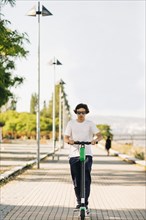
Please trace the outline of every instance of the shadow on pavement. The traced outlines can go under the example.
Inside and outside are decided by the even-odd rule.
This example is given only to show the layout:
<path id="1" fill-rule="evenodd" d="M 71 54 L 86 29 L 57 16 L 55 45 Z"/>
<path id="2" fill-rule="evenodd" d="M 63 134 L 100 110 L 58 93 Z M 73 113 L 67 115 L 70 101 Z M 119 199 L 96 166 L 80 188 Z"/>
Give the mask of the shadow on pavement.
<path id="1" fill-rule="evenodd" d="M 120 170 L 115 168 L 110 169 L 108 166 L 103 169 L 102 166 L 97 167 L 97 164 L 95 168 L 93 163 L 92 174 L 92 183 L 98 185 L 113 185 L 134 186 L 145 186 L 145 181 L 146 175 L 145 171 L 135 170 L 126 170 L 125 168 Z M 71 180 L 70 170 L 69 166 L 68 161 L 63 162 L 65 161 L 54 162 L 46 160 L 47 161 L 40 162 L 44 164 L 40 164 L 40 168 L 39 170 L 35 168 L 27 170 L 27 171 L 22 174 L 24 175 L 19 175 L 17 178 L 18 181 L 22 181 L 27 182 L 31 181 L 36 182 L 42 181 L 49 182 L 62 182 L 69 183 L 73 180 Z M 56 167 L 52 166 L 56 162 L 55 166 Z M 41 166 L 43 166 L 43 169 L 41 169 Z"/>
<path id="2" fill-rule="evenodd" d="M 79 213 L 73 211 L 73 207 L 59 206 L 61 205 L 55 206 L 49 206 L 49 202 L 48 201 L 48 205 L 41 206 L 37 206 L 31 205 L 32 206 L 24 205 L 18 206 L 1 204 L 1 219 L 4 220 L 18 220 L 16 219 L 23 220 L 28 220 L 26 219 L 33 220 L 66 220 L 64 219 L 71 220 L 75 220 L 79 219 L 77 217 Z M 108 220 L 112 219 L 117 220 L 145 220 L 145 214 L 146 214 L 144 209 L 116 209 L 102 209 L 96 208 L 98 209 L 91 209 L 90 215 L 90 219 L 93 220 Z"/>

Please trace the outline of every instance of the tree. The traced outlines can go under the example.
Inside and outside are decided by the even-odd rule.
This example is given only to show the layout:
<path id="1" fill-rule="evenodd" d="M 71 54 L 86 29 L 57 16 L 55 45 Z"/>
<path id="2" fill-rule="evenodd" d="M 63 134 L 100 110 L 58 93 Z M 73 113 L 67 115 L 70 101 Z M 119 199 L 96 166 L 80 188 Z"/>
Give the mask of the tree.
<path id="1" fill-rule="evenodd" d="M 25 33 L 20 34 L 17 30 L 10 30 L 7 25 L 11 23 L 10 22 L 6 20 L 0 20 L 0 70 L 0 107 L 6 103 L 10 97 L 13 97 L 13 93 L 11 91 L 11 87 L 15 87 L 15 88 L 22 83 L 24 79 L 23 78 L 16 75 L 14 77 L 13 72 L 16 67 L 15 63 L 17 58 L 26 57 L 28 53 L 28 51 L 24 49 L 24 42 L 29 42 L 28 39 L 27 34 Z M 13 0 L 4 0 L 1 2 L 5 3 L 9 3 L 13 6 L 16 2 Z"/>
<path id="2" fill-rule="evenodd" d="M 41 111 L 41 116 L 42 116 L 46 118 L 50 118 L 53 116 L 51 114 L 51 117 L 50 116 L 49 111 L 45 100 L 43 103 L 43 107 Z"/>
<path id="3" fill-rule="evenodd" d="M 1 128 L 3 125 L 3 137 L 5 138 L 9 137 L 14 138 L 18 138 L 22 137 L 34 139 L 36 138 L 36 116 L 27 112 L 19 113 L 15 111 L 9 110 L 9 111 L 1 113 L 0 116 L 0 124 Z M 52 130 L 52 120 L 48 118 L 41 116 L 40 118 L 41 136 L 45 136 L 49 138 Z"/>
<path id="4" fill-rule="evenodd" d="M 36 114 L 37 106 L 37 99 L 38 101 L 37 95 L 35 92 L 33 95 L 32 93 L 30 104 L 30 113 L 32 114 Z"/>
<path id="5" fill-rule="evenodd" d="M 17 126 L 16 128 L 18 137 L 26 136 L 28 138 L 35 138 L 36 134 L 36 116 L 33 114 L 28 113 L 24 112 L 23 113 L 19 113 L 19 116 L 17 121 L 18 123 L 17 122 Z"/>
<path id="6" fill-rule="evenodd" d="M 109 135 L 112 139 L 113 138 L 113 134 L 112 134 L 110 126 L 106 124 L 98 124 L 97 127 L 100 131 L 103 137 L 103 139 L 106 139 Z"/>
<path id="7" fill-rule="evenodd" d="M 6 135 L 12 137 L 10 138 L 15 138 L 16 136 L 16 131 L 17 121 L 19 114 L 15 111 L 13 111 L 9 110 L 11 111 L 4 112 L 0 114 L 0 122 L 1 120 L 4 124 L 3 129 L 3 134 L 5 137 L 5 133 L 6 131 Z"/>

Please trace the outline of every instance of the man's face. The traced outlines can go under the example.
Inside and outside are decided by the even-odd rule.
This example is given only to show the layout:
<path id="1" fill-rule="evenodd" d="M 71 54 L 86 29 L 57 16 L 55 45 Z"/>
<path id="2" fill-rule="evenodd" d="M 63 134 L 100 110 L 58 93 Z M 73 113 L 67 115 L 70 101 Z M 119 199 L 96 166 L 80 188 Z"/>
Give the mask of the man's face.
<path id="1" fill-rule="evenodd" d="M 77 109 L 77 113 L 76 113 L 79 120 L 84 120 L 85 119 L 86 111 L 84 108 L 79 108 L 81 109 Z"/>

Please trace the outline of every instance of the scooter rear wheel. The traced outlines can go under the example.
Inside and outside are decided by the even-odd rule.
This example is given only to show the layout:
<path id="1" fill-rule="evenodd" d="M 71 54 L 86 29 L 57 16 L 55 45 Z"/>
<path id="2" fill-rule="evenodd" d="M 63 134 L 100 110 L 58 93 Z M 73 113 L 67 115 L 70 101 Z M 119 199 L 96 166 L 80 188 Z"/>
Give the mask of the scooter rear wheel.
<path id="1" fill-rule="evenodd" d="M 81 214 L 80 217 L 81 215 L 81 220 L 85 220 L 85 210 L 83 210 L 85 209 L 81 210 Z"/>

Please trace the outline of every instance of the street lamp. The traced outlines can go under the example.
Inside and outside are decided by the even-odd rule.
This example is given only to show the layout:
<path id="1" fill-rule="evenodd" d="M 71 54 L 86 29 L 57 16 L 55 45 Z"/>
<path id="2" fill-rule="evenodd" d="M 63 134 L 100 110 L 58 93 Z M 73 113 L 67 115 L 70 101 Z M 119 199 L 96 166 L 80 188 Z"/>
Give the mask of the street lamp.
<path id="1" fill-rule="evenodd" d="M 62 129 L 62 99 L 61 101 L 62 97 L 63 84 L 64 86 L 65 82 L 61 79 L 59 83 L 60 87 L 59 85 L 59 148 L 61 148 L 61 143 Z"/>
<path id="2" fill-rule="evenodd" d="M 65 121 L 66 115 L 65 117 L 66 111 L 66 97 L 67 95 L 64 91 L 63 94 L 63 108 L 62 112 L 63 116 L 62 117 L 63 124 L 62 125 L 62 130 L 63 134 L 65 130 L 65 126 L 66 122 L 65 124 L 66 119 Z M 63 149 L 64 147 L 64 140 L 63 142 Z"/>
<path id="3" fill-rule="evenodd" d="M 55 148 L 56 134 L 55 136 L 56 131 L 55 120 L 56 119 L 55 114 L 55 110 L 56 112 L 55 107 L 55 102 L 56 96 L 55 92 L 56 84 L 56 79 L 55 74 L 56 76 L 56 71 L 55 66 L 58 65 L 62 65 L 62 64 L 59 60 L 54 57 L 54 59 L 49 62 L 50 65 L 54 65 L 54 81 L 53 79 L 54 83 L 53 96 L 53 116 L 52 114 L 53 118 L 53 123 L 52 127 L 53 133 L 52 137 L 53 143 L 53 152 L 55 155 Z"/>
<path id="4" fill-rule="evenodd" d="M 39 170 L 40 164 L 39 166 L 40 160 L 40 15 L 45 16 L 49 16 L 53 14 L 51 13 L 42 5 L 42 11 L 40 11 L 40 3 L 38 0 L 38 9 L 36 12 L 35 6 L 26 14 L 29 16 L 34 16 L 38 15 L 38 84 L 37 105 L 37 132 L 36 130 L 37 134 L 37 167 Z"/>
<path id="5" fill-rule="evenodd" d="M 65 92 L 63 95 L 64 99 L 63 100 L 63 133 L 64 133 L 66 125 L 67 125 L 67 123 L 70 119 L 70 109 L 66 96 L 67 96 Z"/>

